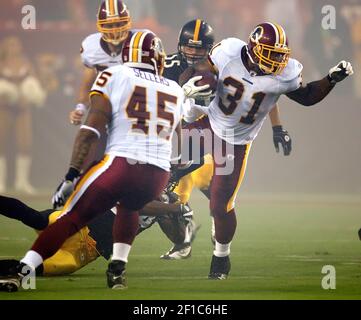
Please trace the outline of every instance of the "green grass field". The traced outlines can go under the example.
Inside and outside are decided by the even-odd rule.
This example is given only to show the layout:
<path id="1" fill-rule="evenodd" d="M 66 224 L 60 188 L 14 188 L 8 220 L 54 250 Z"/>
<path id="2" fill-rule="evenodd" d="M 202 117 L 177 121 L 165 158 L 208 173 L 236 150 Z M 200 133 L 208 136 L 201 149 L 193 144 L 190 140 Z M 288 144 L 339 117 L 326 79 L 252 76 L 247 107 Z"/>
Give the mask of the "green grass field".
<path id="1" fill-rule="evenodd" d="M 361 199 L 356 197 L 320 196 L 247 196 L 240 194 L 237 207 L 238 215 L 238 230 L 232 245 L 232 270 L 228 280 L 215 282 L 207 280 L 212 249 L 210 238 L 210 220 L 208 216 L 207 203 L 198 192 L 191 198 L 196 219 L 202 226 L 194 243 L 191 259 L 180 261 L 162 261 L 158 257 L 169 249 L 170 245 L 157 225 L 137 237 L 128 266 L 128 291 L 113 291 L 106 288 L 105 273 L 107 262 L 101 258 L 71 276 L 51 278 L 37 278 L 37 290 L 19 292 L 12 294 L 0 293 L 0 300 L 9 299 L 137 299 L 160 299 L 238 300 L 247 299 L 361 299 L 361 243 L 356 233 L 361 226 Z M 21 257 L 30 246 L 35 238 L 35 233 L 17 222 L 0 217 L 0 255 L 2 259 L 9 257 Z M 324 265 L 332 265 L 336 268 L 337 284 L 336 290 L 323 290 L 321 286 L 322 277 L 321 270 Z M 45 209 L 46 201 L 36 200 L 29 203 L 35 207 Z"/>

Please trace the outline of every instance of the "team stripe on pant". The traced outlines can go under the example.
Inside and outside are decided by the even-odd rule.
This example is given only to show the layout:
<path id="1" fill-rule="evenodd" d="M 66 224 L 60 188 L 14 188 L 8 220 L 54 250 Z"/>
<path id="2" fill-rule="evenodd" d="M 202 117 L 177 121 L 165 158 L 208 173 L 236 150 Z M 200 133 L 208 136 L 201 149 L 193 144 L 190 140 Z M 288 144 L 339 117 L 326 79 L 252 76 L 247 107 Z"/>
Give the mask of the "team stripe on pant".
<path id="1" fill-rule="evenodd" d="M 234 209 L 237 195 L 238 193 L 244 178 L 247 166 L 247 164 L 249 153 L 252 145 L 251 143 L 247 145 L 245 150 L 244 153 L 243 161 L 240 172 L 237 185 L 232 196 L 228 202 L 227 207 L 227 212 L 229 212 Z"/>
<path id="2" fill-rule="evenodd" d="M 58 219 L 70 212 L 74 207 L 81 197 L 93 182 L 100 176 L 110 167 L 114 160 L 115 156 L 106 155 L 101 162 L 91 168 L 81 179 L 77 185 L 75 190 L 67 201 L 63 209 L 61 214 Z"/>

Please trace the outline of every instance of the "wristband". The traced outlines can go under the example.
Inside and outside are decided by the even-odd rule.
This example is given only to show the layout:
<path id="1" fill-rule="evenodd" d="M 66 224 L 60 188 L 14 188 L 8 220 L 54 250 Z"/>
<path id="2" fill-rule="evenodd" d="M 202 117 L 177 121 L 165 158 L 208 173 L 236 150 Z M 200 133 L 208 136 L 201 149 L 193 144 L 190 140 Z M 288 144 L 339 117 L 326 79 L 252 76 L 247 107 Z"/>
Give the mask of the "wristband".
<path id="1" fill-rule="evenodd" d="M 80 104 L 77 104 L 75 109 L 76 111 L 80 111 L 84 113 L 85 113 L 88 109 L 86 105 L 82 103 L 78 103 Z"/>
<path id="2" fill-rule="evenodd" d="M 274 132 L 282 132 L 283 130 L 283 129 L 282 125 L 277 125 L 279 126 L 275 126 L 272 128 Z"/>
<path id="3" fill-rule="evenodd" d="M 75 179 L 80 176 L 80 171 L 77 169 L 73 167 L 70 167 L 67 174 L 66 173 L 65 180 L 73 181 Z"/>

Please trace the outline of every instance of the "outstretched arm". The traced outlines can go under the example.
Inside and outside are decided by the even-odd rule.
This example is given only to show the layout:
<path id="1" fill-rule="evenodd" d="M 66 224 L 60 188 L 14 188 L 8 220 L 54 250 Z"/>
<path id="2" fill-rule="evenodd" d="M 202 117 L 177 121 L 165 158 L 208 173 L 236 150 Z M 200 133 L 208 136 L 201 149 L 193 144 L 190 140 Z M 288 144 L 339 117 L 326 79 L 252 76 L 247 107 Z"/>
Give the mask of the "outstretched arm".
<path id="1" fill-rule="evenodd" d="M 288 132 L 283 128 L 280 117 L 280 113 L 278 105 L 276 105 L 271 111 L 269 114 L 272 126 L 273 132 L 273 140 L 275 148 L 277 153 L 279 153 L 279 143 L 282 146 L 284 153 L 285 156 L 289 156 L 291 154 L 292 148 L 292 141 L 290 136 Z"/>
<path id="2" fill-rule="evenodd" d="M 286 94 L 289 98 L 305 106 L 312 106 L 320 102 L 330 93 L 337 83 L 342 81 L 349 76 L 353 74 L 353 70 L 351 64 L 345 61 L 341 61 L 338 65 L 331 69 L 328 75 L 324 78 L 318 81 L 311 82 L 305 86 L 301 86 L 300 88 L 295 91 Z"/>

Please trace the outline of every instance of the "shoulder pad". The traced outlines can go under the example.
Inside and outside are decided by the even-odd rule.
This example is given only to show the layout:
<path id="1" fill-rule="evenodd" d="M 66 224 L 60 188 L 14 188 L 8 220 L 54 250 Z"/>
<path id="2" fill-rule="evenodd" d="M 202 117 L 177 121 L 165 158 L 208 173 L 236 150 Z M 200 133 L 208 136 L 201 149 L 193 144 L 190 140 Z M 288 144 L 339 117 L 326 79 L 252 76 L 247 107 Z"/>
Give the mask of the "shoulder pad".
<path id="1" fill-rule="evenodd" d="M 83 63 L 87 66 L 91 68 L 95 67 L 94 66 L 93 60 L 96 55 L 96 51 L 99 50 L 100 46 L 100 40 L 102 36 L 101 33 L 94 33 L 85 38 L 82 43 L 81 48 L 81 56 Z"/>
<path id="2" fill-rule="evenodd" d="M 284 82 L 288 82 L 293 80 L 299 77 L 302 72 L 303 68 L 303 66 L 300 62 L 295 59 L 292 59 L 292 57 L 289 61 L 287 66 L 279 76 L 278 76 L 280 80 Z"/>
<path id="3" fill-rule="evenodd" d="M 221 42 L 221 47 L 224 52 L 225 53 L 230 57 L 236 57 L 240 55 L 241 55 L 241 51 L 242 49 L 246 44 L 246 43 L 239 39 L 235 38 L 227 38 Z"/>

